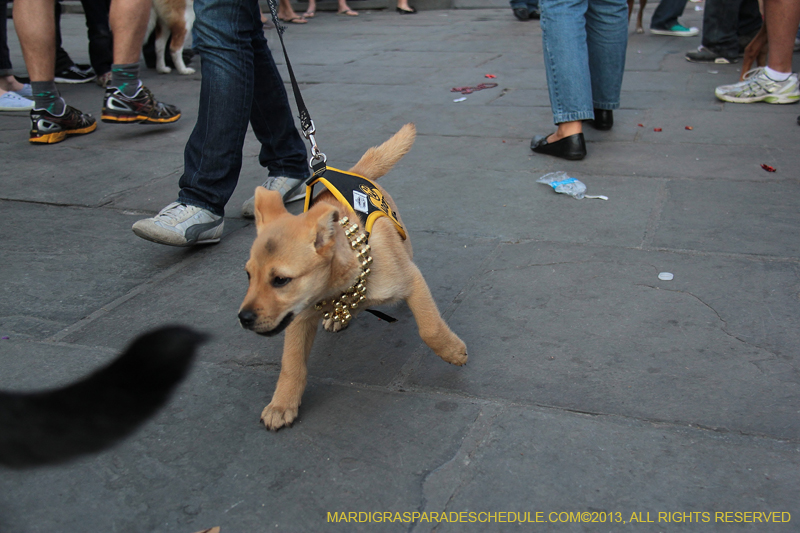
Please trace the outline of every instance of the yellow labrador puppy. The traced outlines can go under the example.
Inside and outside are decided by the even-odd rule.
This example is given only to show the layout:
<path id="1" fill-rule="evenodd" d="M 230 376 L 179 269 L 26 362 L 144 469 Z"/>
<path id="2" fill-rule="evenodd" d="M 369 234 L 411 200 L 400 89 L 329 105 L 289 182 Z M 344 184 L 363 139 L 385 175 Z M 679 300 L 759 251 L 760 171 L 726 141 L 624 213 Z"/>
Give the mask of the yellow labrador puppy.
<path id="1" fill-rule="evenodd" d="M 307 359 L 321 320 L 328 331 L 339 331 L 364 307 L 406 300 L 415 318 L 421 338 L 444 361 L 460 366 L 467 362 L 466 344 L 453 333 L 441 317 L 425 281 L 412 260 L 412 249 L 393 201 L 383 188 L 372 181 L 386 174 L 410 149 L 416 134 L 413 124 L 407 124 L 387 142 L 370 149 L 353 168 L 346 172 L 331 170 L 318 179 L 326 188 L 311 202 L 311 185 L 306 199 L 306 212 L 296 216 L 286 211 L 279 193 L 258 186 L 255 196 L 255 216 L 257 232 L 246 267 L 250 284 L 238 316 L 242 327 L 268 337 L 286 331 L 280 376 L 272 400 L 262 412 L 261 419 L 267 428 L 275 430 L 292 423 L 297 416 L 307 378 Z M 348 189 L 333 177 L 340 178 L 352 186 Z"/>

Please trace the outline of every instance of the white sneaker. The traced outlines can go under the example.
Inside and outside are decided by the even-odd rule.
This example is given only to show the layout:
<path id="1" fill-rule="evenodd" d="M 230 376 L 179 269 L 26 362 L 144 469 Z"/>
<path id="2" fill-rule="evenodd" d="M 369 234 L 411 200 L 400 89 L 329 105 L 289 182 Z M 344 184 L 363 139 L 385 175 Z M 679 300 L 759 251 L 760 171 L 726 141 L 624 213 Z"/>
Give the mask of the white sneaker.
<path id="1" fill-rule="evenodd" d="M 32 86 L 28 83 L 24 84 L 23 83 L 23 88 L 17 91 L 12 91 L 14 92 L 20 96 L 24 98 L 31 99 L 33 99 Z"/>
<path id="2" fill-rule="evenodd" d="M 751 103 L 763 101 L 772 104 L 790 104 L 800 101 L 800 88 L 798 88 L 798 77 L 797 73 L 792 73 L 787 80 L 781 82 L 775 81 L 768 77 L 764 67 L 749 70 L 742 81 L 731 85 L 718 86 L 715 91 L 717 98 L 723 101 L 735 103 Z"/>
<path id="3" fill-rule="evenodd" d="M 34 101 L 28 99 L 21 96 L 14 92 L 5 92 L 0 98 L 0 111 L 28 111 L 33 109 L 34 105 Z"/>
<path id="4" fill-rule="evenodd" d="M 223 217 L 215 215 L 208 210 L 178 202 L 174 202 L 165 207 L 154 217 L 137 221 L 132 227 L 133 232 L 139 237 L 157 243 L 175 246 L 185 246 L 218 243 L 223 232 L 224 222 Z"/>
<path id="5" fill-rule="evenodd" d="M 305 179 L 297 179 L 285 177 L 269 177 L 262 186 L 269 190 L 274 190 L 280 192 L 283 198 L 284 205 L 306 197 Z M 242 216 L 245 218 L 254 218 L 254 205 L 255 197 L 253 196 L 245 201 L 242 206 Z"/>

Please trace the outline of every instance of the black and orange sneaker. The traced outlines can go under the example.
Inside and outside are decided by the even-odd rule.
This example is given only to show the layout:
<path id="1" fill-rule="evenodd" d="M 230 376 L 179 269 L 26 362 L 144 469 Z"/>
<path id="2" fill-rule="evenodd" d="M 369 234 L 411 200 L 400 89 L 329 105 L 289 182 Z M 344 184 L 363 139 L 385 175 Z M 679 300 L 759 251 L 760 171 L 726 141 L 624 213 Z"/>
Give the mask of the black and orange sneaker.
<path id="1" fill-rule="evenodd" d="M 32 124 L 29 139 L 31 143 L 53 144 L 63 141 L 67 136 L 85 134 L 92 132 L 97 128 L 96 119 L 89 114 L 85 114 L 67 104 L 63 115 L 53 115 L 48 110 L 36 109 L 31 110 L 30 115 Z"/>
<path id="2" fill-rule="evenodd" d="M 107 87 L 105 94 L 101 117 L 103 122 L 118 123 L 163 124 L 176 122 L 181 116 L 180 110 L 172 105 L 158 102 L 150 91 L 142 85 L 134 96 L 127 96 L 116 87 Z"/>

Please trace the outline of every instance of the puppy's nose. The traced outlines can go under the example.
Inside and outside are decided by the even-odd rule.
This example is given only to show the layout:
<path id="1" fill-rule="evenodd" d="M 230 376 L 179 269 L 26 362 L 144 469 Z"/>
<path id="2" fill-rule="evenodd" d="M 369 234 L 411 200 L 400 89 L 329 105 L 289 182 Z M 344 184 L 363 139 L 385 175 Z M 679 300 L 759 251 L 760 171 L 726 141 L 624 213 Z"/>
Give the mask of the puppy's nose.
<path id="1" fill-rule="evenodd" d="M 257 315 L 253 312 L 249 310 L 242 310 L 238 315 L 239 320 L 242 327 L 249 329 L 254 325 L 257 318 Z"/>

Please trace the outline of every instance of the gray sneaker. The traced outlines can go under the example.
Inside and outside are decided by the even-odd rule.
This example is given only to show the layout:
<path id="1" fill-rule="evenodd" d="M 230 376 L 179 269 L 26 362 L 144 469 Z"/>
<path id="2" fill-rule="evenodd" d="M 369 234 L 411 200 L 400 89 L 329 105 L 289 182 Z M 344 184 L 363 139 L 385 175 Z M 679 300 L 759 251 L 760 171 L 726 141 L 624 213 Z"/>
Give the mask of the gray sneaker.
<path id="1" fill-rule="evenodd" d="M 165 207 L 154 217 L 137 221 L 132 227 L 133 232 L 139 237 L 157 243 L 175 246 L 186 246 L 215 243 L 219 242 L 223 231 L 224 223 L 223 217 L 215 215 L 208 210 L 178 202 L 174 202 Z"/>
<path id="2" fill-rule="evenodd" d="M 274 190 L 280 192 L 283 198 L 284 204 L 286 204 L 305 198 L 306 194 L 305 179 L 297 179 L 285 177 L 269 177 L 262 186 L 269 190 Z M 242 216 L 245 218 L 254 218 L 254 205 L 255 197 L 253 196 L 245 201 L 242 206 Z"/>
<path id="3" fill-rule="evenodd" d="M 797 73 L 792 73 L 786 81 L 776 81 L 769 78 L 764 67 L 758 67 L 745 73 L 744 80 L 734 84 L 720 86 L 714 91 L 717 98 L 723 101 L 735 103 L 747 103 L 764 102 L 772 104 L 792 104 L 800 101 L 800 85 Z"/>

